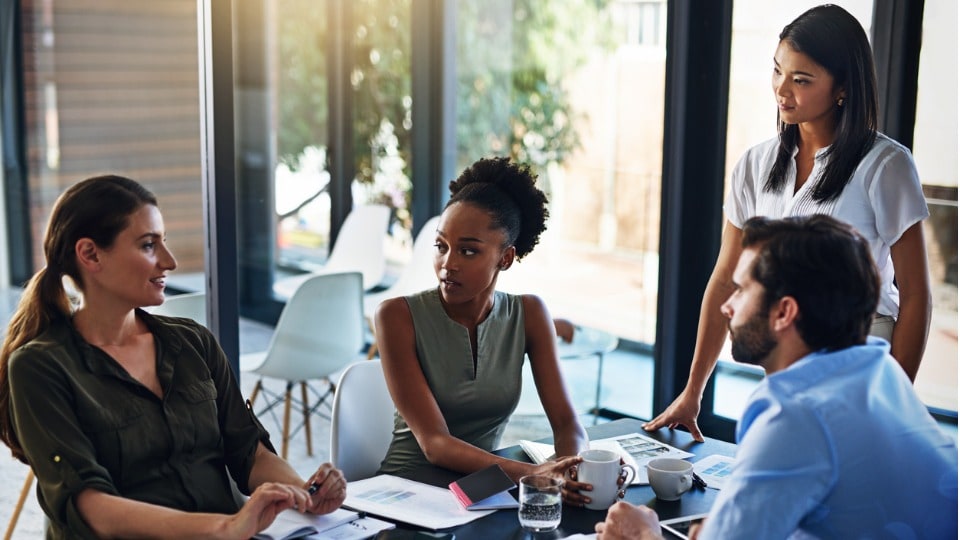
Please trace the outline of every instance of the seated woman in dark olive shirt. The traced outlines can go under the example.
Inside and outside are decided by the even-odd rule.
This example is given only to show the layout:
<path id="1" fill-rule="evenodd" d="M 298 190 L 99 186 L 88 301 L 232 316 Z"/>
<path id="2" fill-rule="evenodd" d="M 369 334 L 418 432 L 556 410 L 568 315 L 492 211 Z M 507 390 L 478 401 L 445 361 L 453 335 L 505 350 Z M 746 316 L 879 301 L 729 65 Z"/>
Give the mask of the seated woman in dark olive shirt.
<path id="1" fill-rule="evenodd" d="M 68 189 L 54 205 L 44 244 L 47 267 L 38 272 L 27 286 L 0 353 L 0 435 L 15 457 L 30 465 L 38 478 L 38 500 L 50 520 L 48 538 L 146 537 L 151 538 L 248 538 L 263 529 L 285 508 L 324 514 L 338 508 L 345 498 L 345 482 L 340 471 L 325 463 L 306 482 L 274 452 L 265 431 L 245 404 L 224 354 L 209 331 L 191 320 L 150 315 L 138 308 L 162 303 L 166 275 L 177 263 L 165 245 L 163 221 L 154 196 L 138 183 L 120 176 L 90 178 Z M 82 304 L 74 310 L 61 282 L 68 275 L 82 293 Z M 251 498 L 240 508 L 232 493 L 230 478 Z M 313 482 L 321 486 L 312 496 L 306 488 Z"/>

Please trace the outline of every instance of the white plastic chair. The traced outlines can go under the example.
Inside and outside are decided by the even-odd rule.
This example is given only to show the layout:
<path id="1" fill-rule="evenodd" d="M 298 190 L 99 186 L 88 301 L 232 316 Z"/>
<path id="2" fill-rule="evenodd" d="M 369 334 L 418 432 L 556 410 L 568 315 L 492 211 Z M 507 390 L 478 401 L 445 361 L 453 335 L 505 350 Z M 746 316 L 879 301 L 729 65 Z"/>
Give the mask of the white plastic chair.
<path id="1" fill-rule="evenodd" d="M 403 269 L 396 281 L 389 288 L 373 293 L 364 294 L 364 314 L 368 322 L 368 327 L 371 332 L 370 338 L 371 346 L 368 352 L 368 358 L 372 358 L 376 353 L 376 341 L 373 335 L 373 318 L 378 305 L 383 301 L 390 298 L 408 295 L 433 287 L 437 286 L 438 282 L 433 266 L 435 247 L 436 231 L 440 220 L 439 216 L 435 216 L 424 224 L 414 241 L 411 259 Z"/>
<path id="2" fill-rule="evenodd" d="M 385 456 L 392 438 L 395 407 L 387 388 L 380 359 L 360 361 L 351 365 L 343 372 L 335 394 L 331 418 L 330 456 L 332 464 L 341 469 L 347 481 L 354 481 L 374 476 Z"/>
<path id="3" fill-rule="evenodd" d="M 320 414 L 319 409 L 335 391 L 335 375 L 352 362 L 360 358 L 363 345 L 363 326 L 361 276 L 359 272 L 312 275 L 296 290 L 282 311 L 267 351 L 240 355 L 240 371 L 261 375 L 250 395 L 251 407 L 261 390 L 270 400 L 258 414 L 271 411 L 282 402 L 284 406 L 281 455 L 286 458 L 289 438 L 301 428 L 290 431 L 290 411 L 294 400 L 302 411 L 308 455 L 312 455 L 312 442 L 309 419 L 312 413 Z M 286 381 L 286 389 L 282 394 L 273 392 L 263 385 L 263 378 L 272 378 Z M 323 395 L 308 385 L 306 381 L 324 379 L 329 386 Z M 298 401 L 292 397 L 292 389 L 297 382 L 301 386 L 301 396 Z M 312 405 L 308 390 L 314 394 Z"/>
<path id="4" fill-rule="evenodd" d="M 384 241 L 389 223 L 390 208 L 384 205 L 366 205 L 355 207 L 347 216 L 326 262 L 321 269 L 308 273 L 280 279 L 274 282 L 273 291 L 278 298 L 290 299 L 297 287 L 314 274 L 356 271 L 363 274 L 363 290 L 369 290 L 380 284 L 384 277 L 386 269 L 386 256 L 384 250 Z"/>
<path id="5" fill-rule="evenodd" d="M 189 293 L 181 294 L 166 297 L 163 304 L 156 306 L 149 306 L 144 309 L 153 314 L 188 318 L 206 326 L 207 313 L 206 306 L 206 296 L 204 292 Z"/>

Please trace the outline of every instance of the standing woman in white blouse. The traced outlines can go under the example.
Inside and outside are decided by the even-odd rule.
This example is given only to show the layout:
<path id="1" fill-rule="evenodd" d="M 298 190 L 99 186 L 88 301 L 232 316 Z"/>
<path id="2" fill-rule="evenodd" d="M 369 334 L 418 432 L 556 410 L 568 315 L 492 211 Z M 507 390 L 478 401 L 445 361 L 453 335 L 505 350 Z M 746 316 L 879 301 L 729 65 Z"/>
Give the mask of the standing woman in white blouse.
<path id="1" fill-rule="evenodd" d="M 881 296 L 871 333 L 890 341 L 892 354 L 912 381 L 916 376 L 927 339 L 932 305 L 922 221 L 929 215 L 914 162 L 908 149 L 877 131 L 877 85 L 872 53 L 864 30 L 851 14 L 835 5 L 822 5 L 808 10 L 784 28 L 773 58 L 772 86 L 778 109 L 778 136 L 747 150 L 735 167 L 724 209 L 726 217 L 720 252 L 703 297 L 694 356 L 686 388 L 665 411 L 644 426 L 648 430 L 684 425 L 698 441 L 703 439 L 697 424 L 702 394 L 723 345 L 728 330 L 719 306 L 735 289 L 731 275 L 741 251 L 742 225 L 752 216 L 779 217 L 823 213 L 850 223 L 867 239 L 881 275 Z"/>

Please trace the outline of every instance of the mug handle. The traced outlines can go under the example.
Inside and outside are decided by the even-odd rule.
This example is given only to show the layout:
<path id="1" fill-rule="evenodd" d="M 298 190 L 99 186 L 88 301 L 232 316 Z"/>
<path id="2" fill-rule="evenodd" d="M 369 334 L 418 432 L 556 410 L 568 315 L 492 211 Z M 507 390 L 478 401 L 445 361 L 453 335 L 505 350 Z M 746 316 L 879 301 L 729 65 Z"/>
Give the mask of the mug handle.
<path id="1" fill-rule="evenodd" d="M 622 480 L 621 488 L 625 490 L 632 482 L 637 476 L 637 472 L 635 468 L 631 465 L 627 464 L 622 464 L 620 472 L 620 477 Z M 629 470 L 629 474 L 625 474 L 628 472 Z"/>
<path id="2" fill-rule="evenodd" d="M 680 492 L 683 493 L 691 489 L 693 484 L 692 479 L 692 472 L 684 475 L 680 478 L 680 485 L 681 489 Z"/>

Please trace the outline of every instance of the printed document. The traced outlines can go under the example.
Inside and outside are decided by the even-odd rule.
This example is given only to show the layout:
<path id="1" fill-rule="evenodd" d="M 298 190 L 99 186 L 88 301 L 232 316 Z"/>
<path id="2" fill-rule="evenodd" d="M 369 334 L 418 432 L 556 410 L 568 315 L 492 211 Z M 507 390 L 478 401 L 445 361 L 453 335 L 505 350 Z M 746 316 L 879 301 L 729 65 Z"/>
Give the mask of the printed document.
<path id="1" fill-rule="evenodd" d="M 390 475 L 379 475 L 371 478 L 349 482 L 347 488 L 347 497 L 344 505 L 355 510 L 423 527 L 433 530 L 459 526 L 489 514 L 496 510 L 467 510 L 462 507 L 450 490 Z"/>

